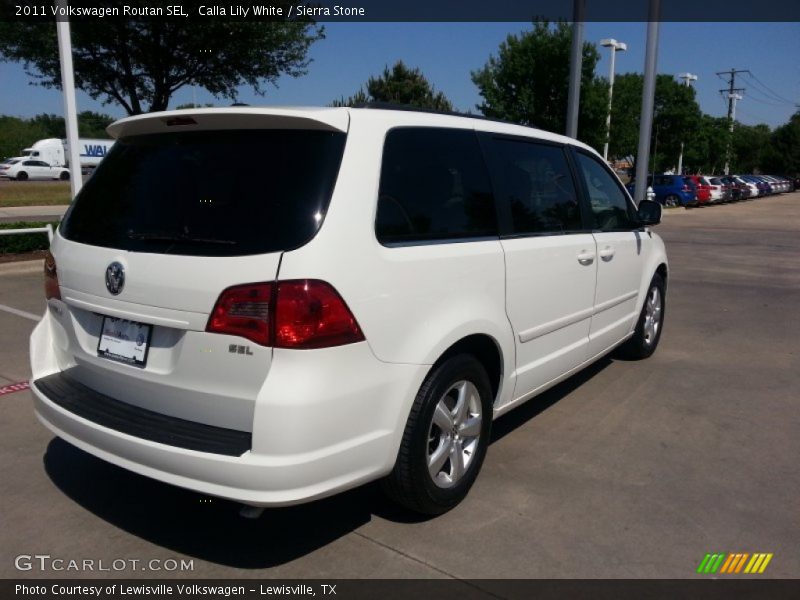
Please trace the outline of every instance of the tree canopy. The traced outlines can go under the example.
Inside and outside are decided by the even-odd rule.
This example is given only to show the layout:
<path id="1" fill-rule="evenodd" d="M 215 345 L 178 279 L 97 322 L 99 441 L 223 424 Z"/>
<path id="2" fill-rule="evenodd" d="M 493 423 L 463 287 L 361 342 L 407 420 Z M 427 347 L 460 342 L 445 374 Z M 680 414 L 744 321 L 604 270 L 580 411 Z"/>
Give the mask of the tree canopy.
<path id="1" fill-rule="evenodd" d="M 48 138 L 66 138 L 66 131 L 64 118 L 58 115 L 42 113 L 29 119 L 22 119 L 10 116 L 0 115 L 0 157 L 18 156 L 23 148 L 29 147 L 38 140 Z M 108 138 L 105 128 L 116 119 L 111 116 L 90 111 L 84 111 L 78 114 L 78 129 L 80 137 L 99 138 Z"/>
<path id="2" fill-rule="evenodd" d="M 698 133 L 702 123 L 702 113 L 695 97 L 695 90 L 676 81 L 672 75 L 658 74 L 656 81 L 654 108 L 651 165 L 655 164 L 657 171 L 677 167 L 681 143 L 684 143 L 684 164 L 699 163 L 704 150 L 699 144 Z M 643 84 L 643 75 L 638 73 L 625 73 L 615 77 L 612 111 L 609 155 L 619 157 L 635 156 L 638 148 L 638 142 Z M 656 148 L 656 133 L 658 138 Z"/>
<path id="3" fill-rule="evenodd" d="M 370 77 L 366 84 L 366 92 L 361 88 L 352 96 L 334 101 L 332 106 L 351 106 L 355 104 L 367 102 L 383 102 L 407 105 L 421 108 L 445 111 L 453 111 L 453 105 L 441 91 L 436 91 L 432 85 L 418 68 L 410 68 L 401 61 L 397 61 L 391 69 L 387 66 L 379 77 Z"/>
<path id="4" fill-rule="evenodd" d="M 569 24 L 562 22 L 551 24 L 545 21 L 537 21 L 532 30 L 509 36 L 500 45 L 497 56 L 490 56 L 484 67 L 472 72 L 471 76 L 483 100 L 477 107 L 485 116 L 504 119 L 564 134 L 566 123 L 572 31 Z M 600 56 L 596 46 L 584 42 L 582 53 L 581 92 L 578 131 L 579 138 L 593 145 L 602 145 L 607 96 L 607 83 L 594 77 L 594 71 Z"/>
<path id="5" fill-rule="evenodd" d="M 800 111 L 793 114 L 788 123 L 776 129 L 771 136 L 769 145 L 764 149 L 763 162 L 764 168 L 775 173 L 795 175 L 800 174 Z"/>
<path id="6" fill-rule="evenodd" d="M 215 20 L 195 22 L 189 27 L 175 20 L 135 19 L 77 19 L 71 22 L 72 43 L 76 85 L 94 99 L 120 105 L 130 114 L 166 110 L 173 94 L 185 85 L 201 86 L 216 96 L 235 100 L 239 86 L 248 85 L 258 94 L 264 95 L 268 84 L 275 85 L 281 74 L 295 77 L 305 74 L 309 63 L 307 52 L 313 42 L 324 37 L 323 29 L 310 22 L 291 21 L 279 22 L 246 22 Z M 52 22 L 0 22 L 0 60 L 22 62 L 28 74 L 44 87 L 60 89 L 61 77 L 55 27 Z"/>

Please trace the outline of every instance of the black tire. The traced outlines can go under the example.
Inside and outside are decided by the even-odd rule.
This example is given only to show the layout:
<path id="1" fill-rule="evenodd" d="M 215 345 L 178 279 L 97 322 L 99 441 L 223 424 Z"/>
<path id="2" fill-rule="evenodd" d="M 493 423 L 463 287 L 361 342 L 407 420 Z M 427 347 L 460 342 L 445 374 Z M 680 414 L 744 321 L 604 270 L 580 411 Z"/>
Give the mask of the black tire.
<path id="1" fill-rule="evenodd" d="M 59 179 L 62 181 L 68 181 L 70 178 L 70 173 L 65 171 L 60 174 Z"/>
<path id="2" fill-rule="evenodd" d="M 648 358 L 654 353 L 658 345 L 663 330 L 666 304 L 665 299 L 665 285 L 662 277 L 657 272 L 651 280 L 634 334 L 627 342 L 620 347 L 620 354 L 625 358 L 636 360 Z M 654 293 L 658 293 L 658 301 L 660 308 L 658 312 L 658 325 L 655 329 L 655 333 L 647 326 L 648 314 L 652 309 L 650 305 L 651 298 Z"/>
<path id="3" fill-rule="evenodd" d="M 668 208 L 678 207 L 682 205 L 678 196 L 673 194 L 671 194 L 666 197 L 664 202 L 664 206 Z"/>
<path id="4" fill-rule="evenodd" d="M 28 175 L 26 172 L 22 171 L 17 174 L 16 179 L 18 181 L 24 181 L 28 179 Z"/>
<path id="5" fill-rule="evenodd" d="M 391 499 L 412 511 L 429 515 L 441 514 L 453 508 L 466 497 L 478 474 L 485 456 L 491 430 L 492 412 L 492 394 L 489 379 L 483 366 L 476 358 L 467 354 L 459 354 L 448 359 L 433 368 L 423 383 L 414 402 L 406 425 L 394 469 L 382 482 L 384 490 Z M 454 452 L 445 452 L 445 437 L 450 440 L 457 439 L 455 425 L 452 433 L 446 433 L 434 423 L 434 414 L 440 402 L 449 403 L 453 398 L 450 394 L 460 382 L 471 382 L 479 399 L 472 395 L 473 402 L 480 402 L 481 418 L 477 438 L 463 438 L 462 442 L 467 439 L 475 439 L 475 443 L 461 476 L 452 482 L 444 471 L 450 470 L 451 474 L 456 470 L 450 458 L 446 458 L 435 480 L 428 468 L 429 453 L 435 454 L 442 449 L 441 455 L 454 456 Z M 466 455 L 466 443 L 463 448 L 455 446 Z"/>

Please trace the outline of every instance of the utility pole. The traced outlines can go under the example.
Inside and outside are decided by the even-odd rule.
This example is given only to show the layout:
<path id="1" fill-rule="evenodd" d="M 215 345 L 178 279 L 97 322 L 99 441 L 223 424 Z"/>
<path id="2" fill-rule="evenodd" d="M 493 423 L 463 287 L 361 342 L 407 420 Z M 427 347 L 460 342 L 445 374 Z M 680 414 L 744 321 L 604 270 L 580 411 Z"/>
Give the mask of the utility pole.
<path id="1" fill-rule="evenodd" d="M 690 88 L 692 83 L 698 79 L 698 76 L 687 72 L 688 73 L 682 73 L 678 75 L 678 78 L 684 80 L 686 86 Z M 684 143 L 685 142 L 681 141 L 677 172 L 678 175 L 683 175 L 683 157 Z"/>
<path id="2" fill-rule="evenodd" d="M 741 100 L 742 96 L 738 92 L 744 92 L 746 88 L 735 88 L 735 82 L 736 74 L 741 73 L 750 73 L 750 71 L 745 69 L 738 70 L 733 68 L 729 71 L 717 72 L 717 76 L 729 75 L 728 83 L 729 87 L 726 89 L 719 90 L 721 94 L 726 94 L 728 99 L 728 113 L 729 131 L 728 140 L 726 148 L 724 174 L 729 176 L 735 114 L 735 104 L 737 100 Z"/>

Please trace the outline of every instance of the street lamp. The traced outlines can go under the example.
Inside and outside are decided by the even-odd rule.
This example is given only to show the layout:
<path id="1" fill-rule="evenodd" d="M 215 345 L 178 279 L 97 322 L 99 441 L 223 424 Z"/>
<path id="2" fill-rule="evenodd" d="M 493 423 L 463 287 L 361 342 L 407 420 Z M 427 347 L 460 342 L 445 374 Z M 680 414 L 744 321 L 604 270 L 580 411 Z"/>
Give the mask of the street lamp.
<path id="1" fill-rule="evenodd" d="M 627 51 L 627 45 L 614 39 L 602 39 L 600 42 L 601 46 L 611 48 L 610 63 L 609 85 L 608 102 L 608 108 L 606 122 L 606 133 L 603 154 L 604 160 L 608 160 L 608 151 L 610 135 L 611 112 L 613 88 L 615 69 L 615 56 L 617 51 Z"/>
<path id="2" fill-rule="evenodd" d="M 678 78 L 684 80 L 686 86 L 690 87 L 693 82 L 697 81 L 698 76 L 687 72 L 678 75 Z M 683 157 L 684 143 L 682 140 L 680 147 L 680 151 L 678 163 L 677 174 L 679 175 L 683 175 Z"/>

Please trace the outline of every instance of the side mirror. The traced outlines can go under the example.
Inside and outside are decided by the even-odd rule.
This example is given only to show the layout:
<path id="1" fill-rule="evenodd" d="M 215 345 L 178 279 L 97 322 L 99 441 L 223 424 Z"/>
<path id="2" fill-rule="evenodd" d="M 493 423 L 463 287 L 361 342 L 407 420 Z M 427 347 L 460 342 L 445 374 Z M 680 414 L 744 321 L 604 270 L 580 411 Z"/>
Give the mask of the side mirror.
<path id="1" fill-rule="evenodd" d="M 656 225 L 661 222 L 662 212 L 662 207 L 660 203 L 650 200 L 642 200 L 639 204 L 637 212 L 640 224 L 644 226 L 652 225 Z"/>

